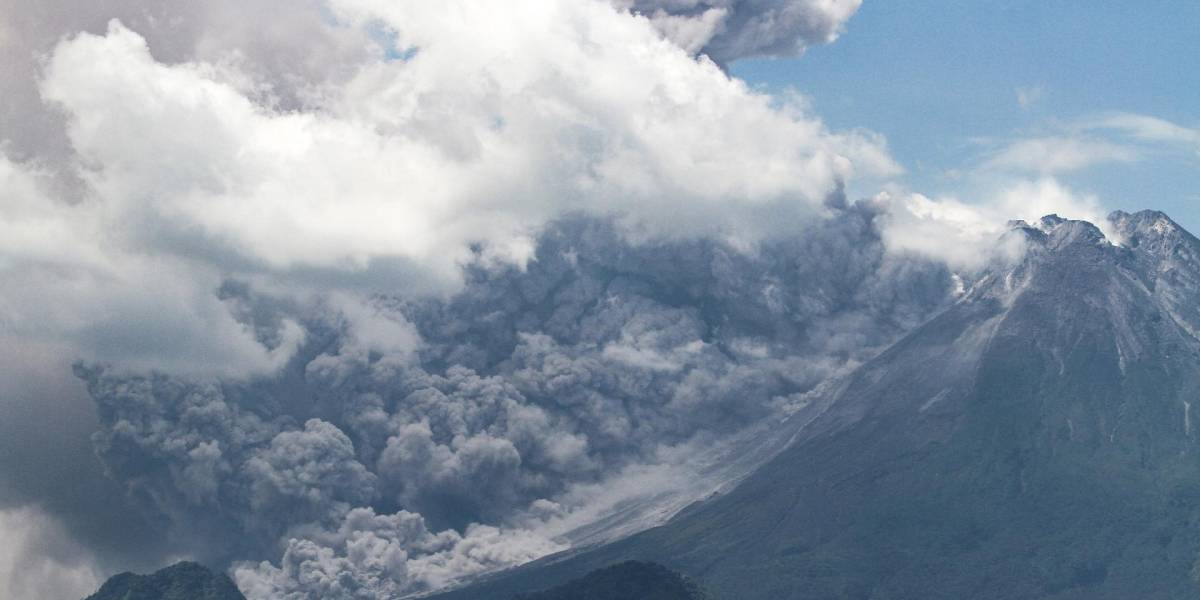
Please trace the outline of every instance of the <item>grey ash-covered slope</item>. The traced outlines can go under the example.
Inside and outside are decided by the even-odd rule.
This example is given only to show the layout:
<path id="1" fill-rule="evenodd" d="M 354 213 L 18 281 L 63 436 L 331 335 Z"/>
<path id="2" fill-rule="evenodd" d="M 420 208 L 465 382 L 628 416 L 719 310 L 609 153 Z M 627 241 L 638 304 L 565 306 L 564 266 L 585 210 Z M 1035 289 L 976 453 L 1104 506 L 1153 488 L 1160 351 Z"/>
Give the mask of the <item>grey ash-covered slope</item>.
<path id="1" fill-rule="evenodd" d="M 181 562 L 148 575 L 137 575 L 129 572 L 116 575 L 103 584 L 100 590 L 84 600 L 246 600 L 227 575 L 214 572 L 199 564 L 192 562 Z"/>
<path id="2" fill-rule="evenodd" d="M 628 561 L 594 571 L 582 577 L 551 589 L 517 596 L 514 600 L 712 600 L 709 596 L 692 581 L 658 564 L 638 561 Z"/>
<path id="3" fill-rule="evenodd" d="M 1093 224 L 1048 217 L 1033 226 L 1018 222 L 1009 234 L 1026 237 L 1029 249 L 1017 264 L 998 268 L 978 279 L 959 301 L 857 371 L 835 392 L 836 400 L 788 448 L 729 493 L 689 509 L 665 525 L 607 546 L 538 563 L 447 596 L 484 599 L 551 584 L 621 559 L 655 560 L 692 577 L 721 598 L 844 598 L 881 599 L 936 598 L 1171 599 L 1200 597 L 1200 319 L 1200 242 L 1158 212 L 1111 216 L 1120 245 L 1111 244 Z"/>

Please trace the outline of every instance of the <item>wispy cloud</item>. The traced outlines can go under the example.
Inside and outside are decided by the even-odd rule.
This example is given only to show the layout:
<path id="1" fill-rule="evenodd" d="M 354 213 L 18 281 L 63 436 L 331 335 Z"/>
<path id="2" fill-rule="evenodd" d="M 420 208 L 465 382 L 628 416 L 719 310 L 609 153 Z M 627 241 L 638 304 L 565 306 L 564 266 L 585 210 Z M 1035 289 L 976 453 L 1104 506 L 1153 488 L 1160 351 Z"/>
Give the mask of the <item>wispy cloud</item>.
<path id="1" fill-rule="evenodd" d="M 1164 119 L 1146 115 L 1131 113 L 1110 113 L 1086 120 L 1082 124 L 1085 129 L 1097 131 L 1107 131 L 1143 142 L 1183 146 L 1200 153 L 1200 128 L 1189 128 Z"/>
<path id="2" fill-rule="evenodd" d="M 1105 164 L 1138 162 L 1155 154 L 1184 152 L 1200 154 L 1200 129 L 1189 128 L 1157 117 L 1132 113 L 1104 113 L 1050 126 L 1045 131 L 1000 141 L 986 140 L 982 142 L 987 149 L 977 168 L 979 172 L 1053 175 L 1079 171 Z M 1023 107 L 1037 99 L 1018 89 L 1018 99 Z"/>
<path id="3" fill-rule="evenodd" d="M 984 162 L 983 168 L 990 170 L 1009 170 L 1045 174 L 1061 173 L 1080 170 L 1100 164 L 1114 162 L 1131 162 L 1140 158 L 1136 149 L 1106 140 L 1087 137 L 1051 136 L 1017 140 L 1005 146 Z"/>

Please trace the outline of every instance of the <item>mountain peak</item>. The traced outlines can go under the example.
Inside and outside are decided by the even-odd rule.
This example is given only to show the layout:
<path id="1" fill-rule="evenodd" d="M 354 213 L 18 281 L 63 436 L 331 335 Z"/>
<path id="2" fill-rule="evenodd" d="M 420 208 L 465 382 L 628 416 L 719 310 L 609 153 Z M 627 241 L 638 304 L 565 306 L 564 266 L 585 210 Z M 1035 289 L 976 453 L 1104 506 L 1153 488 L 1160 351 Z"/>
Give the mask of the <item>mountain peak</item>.
<path id="1" fill-rule="evenodd" d="M 1057 213 L 1052 213 L 1042 217 L 1039 222 L 1041 229 L 1048 232 L 1067 222 L 1069 220 L 1060 217 Z"/>
<path id="2" fill-rule="evenodd" d="M 1041 228 L 1047 235 L 1047 245 L 1052 248 L 1059 249 L 1078 244 L 1094 245 L 1107 243 L 1107 239 L 1103 232 L 1094 224 L 1089 221 L 1064 219 L 1055 215 L 1049 215 L 1041 219 Z"/>
<path id="3" fill-rule="evenodd" d="M 1024 233 L 1028 241 L 1033 242 L 1051 249 L 1059 249 L 1077 243 L 1083 243 L 1091 245 L 1108 242 L 1105 234 L 1093 223 L 1082 220 L 1067 219 L 1055 214 L 1048 214 L 1032 224 L 1024 220 L 1010 220 L 1007 225 L 1010 231 L 1018 231 Z"/>
<path id="4" fill-rule="evenodd" d="M 1111 212 L 1108 216 L 1109 220 L 1123 229 L 1153 229 L 1160 232 L 1168 229 L 1177 230 L 1181 229 L 1167 214 L 1158 210 L 1146 209 L 1131 213 L 1119 210 Z"/>
<path id="5" fill-rule="evenodd" d="M 1155 210 L 1145 210 L 1130 214 L 1122 211 L 1115 211 L 1107 218 L 1129 247 L 1142 249 L 1157 254 L 1170 253 L 1177 249 L 1180 244 L 1190 243 L 1194 245 L 1200 242 L 1163 212 Z"/>

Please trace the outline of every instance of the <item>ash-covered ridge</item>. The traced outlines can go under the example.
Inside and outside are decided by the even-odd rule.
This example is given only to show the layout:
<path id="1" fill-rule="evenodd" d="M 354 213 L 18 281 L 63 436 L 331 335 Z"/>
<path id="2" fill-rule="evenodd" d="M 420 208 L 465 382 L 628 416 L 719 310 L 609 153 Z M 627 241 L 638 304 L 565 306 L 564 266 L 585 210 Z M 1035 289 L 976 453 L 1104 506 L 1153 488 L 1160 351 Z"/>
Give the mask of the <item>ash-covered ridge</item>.
<path id="1" fill-rule="evenodd" d="M 446 597 L 481 598 L 556 581 L 617 560 L 654 560 L 695 578 L 719 596 L 745 598 L 1046 598 L 1061 599 L 1182 598 L 1200 595 L 1200 452 L 1194 408 L 1200 400 L 1200 342 L 1194 332 L 1200 243 L 1159 212 L 1114 213 L 1105 233 L 1091 223 L 1048 216 L 1035 224 L 1015 223 L 1011 234 L 1027 239 L 1021 259 L 985 271 L 957 301 L 844 379 L 821 414 L 799 430 L 793 444 L 726 494 L 685 511 L 665 525 L 591 552 L 545 561 Z"/>
<path id="2" fill-rule="evenodd" d="M 1135 251 L 1134 255 L 1143 263 L 1139 269 L 1146 273 L 1149 287 L 1157 299 L 1166 307 L 1173 320 L 1195 337 L 1200 338 L 1200 257 L 1200 241 L 1160 211 L 1143 211 L 1133 214 L 1118 212 L 1111 214 L 1110 220 L 1123 239 L 1124 244 Z"/>

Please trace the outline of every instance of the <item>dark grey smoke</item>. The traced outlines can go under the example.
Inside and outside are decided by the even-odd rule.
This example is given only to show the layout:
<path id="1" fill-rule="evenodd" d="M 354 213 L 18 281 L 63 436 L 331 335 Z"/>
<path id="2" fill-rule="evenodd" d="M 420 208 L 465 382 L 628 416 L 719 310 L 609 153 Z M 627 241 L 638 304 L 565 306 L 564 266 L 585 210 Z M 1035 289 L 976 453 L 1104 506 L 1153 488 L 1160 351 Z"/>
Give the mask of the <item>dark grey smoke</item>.
<path id="1" fill-rule="evenodd" d="M 656 464 L 663 449 L 727 436 L 780 412 L 793 399 L 917 325 L 951 297 L 951 276 L 942 266 L 887 256 L 875 228 L 876 209 L 862 202 L 791 236 L 745 252 L 711 240 L 630 244 L 607 222 L 579 218 L 559 222 L 544 232 L 529 268 L 470 268 L 464 290 L 447 299 L 378 298 L 379 312 L 412 322 L 424 341 L 416 355 L 364 347 L 337 314 L 308 318 L 309 344 L 283 373 L 273 380 L 240 382 L 123 374 L 95 365 L 78 368 L 101 414 L 95 447 L 110 472 L 178 547 L 217 565 L 237 560 L 278 560 L 280 544 L 293 537 L 281 572 L 264 565 L 262 595 L 288 590 L 334 597 L 347 591 L 308 589 L 296 582 L 314 573 L 351 569 L 363 589 L 401 593 L 431 587 L 454 575 L 457 565 L 438 563 L 436 576 L 354 563 L 351 557 L 403 550 L 403 564 L 432 552 L 454 555 L 480 535 L 477 524 L 508 526 L 576 486 L 601 481 L 628 466 Z M 258 327 L 270 330 L 271 313 L 268 302 L 245 313 Z M 370 523 L 372 543 L 352 551 L 357 534 L 350 522 Z M 254 290 L 230 283 L 221 293 L 247 303 Z"/>
<path id="2" fill-rule="evenodd" d="M 841 31 L 843 25 L 859 8 L 862 0 L 632 0 L 632 9 L 656 21 L 669 37 L 686 48 L 706 54 L 719 63 L 726 63 L 742 58 L 758 56 L 785 56 L 801 54 L 807 47 L 833 41 Z"/>

